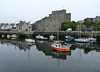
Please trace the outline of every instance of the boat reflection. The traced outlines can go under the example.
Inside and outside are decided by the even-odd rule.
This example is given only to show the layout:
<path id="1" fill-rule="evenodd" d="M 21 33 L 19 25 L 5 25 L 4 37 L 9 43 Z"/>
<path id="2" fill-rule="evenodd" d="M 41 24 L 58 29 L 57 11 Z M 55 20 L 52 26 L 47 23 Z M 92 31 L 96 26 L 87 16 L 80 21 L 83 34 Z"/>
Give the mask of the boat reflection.
<path id="1" fill-rule="evenodd" d="M 58 51 L 53 49 L 52 52 L 58 53 L 62 54 L 71 55 L 71 51 Z"/>
<path id="2" fill-rule="evenodd" d="M 99 45 L 95 42 L 96 43 L 92 42 L 84 43 L 79 43 L 75 42 L 74 45 L 78 47 L 76 48 L 83 49 L 85 54 L 89 53 L 91 51 L 95 51 L 100 52 L 100 45 Z"/>
<path id="3" fill-rule="evenodd" d="M 67 56 L 71 56 L 71 51 L 66 52 L 58 51 L 53 49 L 52 52 L 52 57 L 54 58 L 66 60 L 67 58 Z"/>

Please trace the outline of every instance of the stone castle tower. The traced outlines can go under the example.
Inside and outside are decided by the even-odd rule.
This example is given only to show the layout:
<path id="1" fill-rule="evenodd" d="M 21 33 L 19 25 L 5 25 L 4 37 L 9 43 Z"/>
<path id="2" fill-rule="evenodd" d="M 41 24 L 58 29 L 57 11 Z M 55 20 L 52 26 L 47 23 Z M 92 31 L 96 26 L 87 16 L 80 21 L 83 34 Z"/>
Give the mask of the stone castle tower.
<path id="1" fill-rule="evenodd" d="M 64 10 L 52 11 L 52 14 L 49 14 L 49 17 L 46 17 L 34 23 L 36 26 L 36 31 L 51 31 L 49 32 L 54 31 L 61 31 L 61 23 L 65 21 L 71 21 L 71 13 L 66 13 L 66 10 L 62 9 Z"/>

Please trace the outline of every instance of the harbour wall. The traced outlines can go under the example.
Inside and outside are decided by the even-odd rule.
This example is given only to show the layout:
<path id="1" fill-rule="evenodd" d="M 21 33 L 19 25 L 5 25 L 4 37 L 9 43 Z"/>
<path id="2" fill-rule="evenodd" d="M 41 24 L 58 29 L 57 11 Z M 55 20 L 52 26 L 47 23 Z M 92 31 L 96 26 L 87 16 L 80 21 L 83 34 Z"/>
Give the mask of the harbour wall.
<path id="1" fill-rule="evenodd" d="M 31 37 L 35 38 L 35 36 L 40 34 L 41 35 L 48 37 L 51 35 L 57 36 L 58 35 L 60 36 L 58 37 L 63 37 L 67 35 L 69 35 L 77 38 L 82 37 L 92 37 L 90 36 L 96 37 L 100 37 L 100 31 L 89 32 L 85 32 L 71 31 L 62 31 L 50 32 L 46 31 L 48 32 L 45 31 L 45 32 L 40 31 L 42 32 L 38 31 L 30 32 L 15 32 L 7 31 L 4 31 L 0 32 L 0 38 L 2 34 L 3 35 L 6 35 L 4 36 L 9 35 L 17 34 L 15 35 L 26 37 L 25 35 L 29 36 L 28 35 L 28 33 Z"/>

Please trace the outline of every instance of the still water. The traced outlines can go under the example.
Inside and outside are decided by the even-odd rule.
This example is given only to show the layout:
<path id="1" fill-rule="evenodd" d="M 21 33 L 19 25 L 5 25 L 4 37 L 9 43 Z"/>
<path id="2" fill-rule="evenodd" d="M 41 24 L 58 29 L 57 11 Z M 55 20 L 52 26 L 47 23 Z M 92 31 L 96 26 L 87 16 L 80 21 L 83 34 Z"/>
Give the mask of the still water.
<path id="1" fill-rule="evenodd" d="M 54 50 L 52 50 L 51 46 L 51 42 L 49 41 L 36 41 L 36 43 L 34 44 L 27 43 L 23 41 L 10 40 L 6 40 L 2 39 L 4 40 L 0 40 L 0 72 L 100 72 L 100 44 L 94 43 L 89 43 L 85 44 L 83 43 L 79 44 L 79 43 L 70 42 L 68 43 L 72 44 L 70 52 L 58 52 Z"/>

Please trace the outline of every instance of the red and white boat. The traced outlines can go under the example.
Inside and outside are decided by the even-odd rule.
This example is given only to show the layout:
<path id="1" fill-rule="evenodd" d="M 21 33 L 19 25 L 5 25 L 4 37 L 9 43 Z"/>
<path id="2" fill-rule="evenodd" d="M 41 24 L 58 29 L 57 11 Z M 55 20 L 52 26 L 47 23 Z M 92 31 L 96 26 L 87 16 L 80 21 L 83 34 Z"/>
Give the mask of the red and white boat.
<path id="1" fill-rule="evenodd" d="M 56 41 L 51 44 L 53 45 L 51 45 L 54 50 L 63 51 L 70 51 L 70 49 L 71 45 L 69 44 L 67 44 L 63 41 Z"/>

